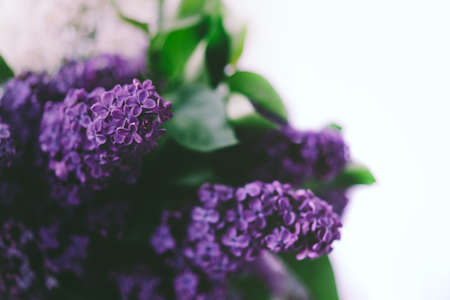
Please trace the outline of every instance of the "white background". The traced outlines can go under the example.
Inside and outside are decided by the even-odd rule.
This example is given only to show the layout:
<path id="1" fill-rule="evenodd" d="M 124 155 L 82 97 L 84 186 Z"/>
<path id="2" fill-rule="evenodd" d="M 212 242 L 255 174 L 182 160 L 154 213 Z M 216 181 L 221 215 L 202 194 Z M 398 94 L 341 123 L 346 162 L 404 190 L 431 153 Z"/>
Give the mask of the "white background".
<path id="1" fill-rule="evenodd" d="M 450 104 L 450 1 L 381 0 L 373 1 L 350 0 L 310 1 L 288 0 L 227 0 L 233 11 L 250 24 L 247 47 L 243 57 L 242 68 L 258 71 L 270 79 L 288 104 L 291 121 L 301 128 L 320 127 L 331 121 L 341 124 L 355 159 L 370 166 L 378 180 L 377 186 L 356 190 L 344 221 L 343 238 L 336 245 L 332 258 L 336 269 L 339 288 L 343 300 L 429 299 L 433 300 L 450 299 L 450 198 L 449 194 L 450 148 Z"/>

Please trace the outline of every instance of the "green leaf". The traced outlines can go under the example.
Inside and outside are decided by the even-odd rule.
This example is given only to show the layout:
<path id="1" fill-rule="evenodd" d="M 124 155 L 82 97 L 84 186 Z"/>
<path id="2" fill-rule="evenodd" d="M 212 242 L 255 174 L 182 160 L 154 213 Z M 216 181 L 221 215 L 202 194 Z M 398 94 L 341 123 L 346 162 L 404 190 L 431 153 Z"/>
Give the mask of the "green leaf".
<path id="1" fill-rule="evenodd" d="M 119 15 L 120 19 L 121 19 L 127 23 L 143 31 L 147 34 L 149 34 L 149 30 L 148 25 L 147 23 L 143 22 L 130 18 L 126 16 L 121 13 L 119 13 Z"/>
<path id="2" fill-rule="evenodd" d="M 149 28 L 147 23 L 136 20 L 127 16 L 123 14 L 115 0 L 111 0 L 111 2 L 118 15 L 120 19 L 129 24 L 143 31 L 147 34 L 149 34 Z"/>
<path id="3" fill-rule="evenodd" d="M 263 131 L 267 130 L 276 129 L 280 127 L 275 123 L 265 118 L 256 112 L 253 112 L 242 117 L 235 119 L 231 119 L 230 121 L 233 126 L 238 129 L 242 129 L 254 131 Z"/>
<path id="4" fill-rule="evenodd" d="M 328 125 L 328 127 L 339 131 L 342 131 L 343 127 L 336 123 L 332 123 Z"/>
<path id="5" fill-rule="evenodd" d="M 0 83 L 4 82 L 10 78 L 14 77 L 14 74 L 12 70 L 7 64 L 5 60 L 4 60 L 2 56 L 0 56 Z"/>
<path id="6" fill-rule="evenodd" d="M 177 14 L 178 18 L 183 18 L 197 15 L 202 14 L 211 14 L 209 15 L 217 14 L 220 12 L 222 5 L 222 0 L 182 0 L 179 5 Z"/>
<path id="7" fill-rule="evenodd" d="M 193 23 L 188 23 L 185 27 L 177 28 L 172 31 L 165 34 L 164 38 L 160 38 L 162 41 L 162 46 L 156 62 L 159 71 L 170 80 L 178 80 L 182 77 L 187 62 L 197 46 L 205 36 L 208 30 L 208 23 L 206 18 L 202 18 Z"/>
<path id="8" fill-rule="evenodd" d="M 230 37 L 226 31 L 224 27 L 223 21 L 222 17 L 217 17 L 213 22 L 213 28 L 211 33 L 209 39 L 206 50 L 206 64 L 209 74 L 212 86 L 217 86 L 220 81 L 222 81 L 225 76 L 225 67 L 228 63 L 230 58 L 231 46 L 231 41 Z"/>
<path id="9" fill-rule="evenodd" d="M 185 187 L 197 187 L 201 186 L 204 182 L 213 182 L 216 177 L 214 171 L 211 167 L 207 166 L 202 166 L 196 167 L 190 169 L 185 172 L 182 172 L 182 175 L 177 177 L 174 181 L 175 185 Z"/>
<path id="10" fill-rule="evenodd" d="M 227 104 L 227 112 L 230 122 L 235 128 L 239 130 L 260 131 L 264 131 L 279 128 L 279 125 L 264 117 L 257 112 L 248 98 L 241 94 L 235 93 L 230 93 Z"/>
<path id="11" fill-rule="evenodd" d="M 339 187 L 347 188 L 356 185 L 369 185 L 373 184 L 377 181 L 368 168 L 362 165 L 354 164 L 350 164 L 344 171 L 339 174 L 331 184 L 332 186 Z"/>
<path id="12" fill-rule="evenodd" d="M 247 33 L 247 27 L 243 25 L 242 29 L 236 32 L 231 34 L 231 51 L 230 64 L 235 65 L 236 65 L 243 52 Z"/>
<path id="13" fill-rule="evenodd" d="M 179 5 L 177 14 L 179 18 L 187 17 L 199 14 L 200 13 L 204 10 L 205 6 L 208 1 L 206 0 L 182 0 Z"/>
<path id="14" fill-rule="evenodd" d="M 168 122 L 168 134 L 172 136 L 177 142 L 185 147 L 195 151 L 208 152 L 237 144 L 237 140 L 233 130 L 227 120 L 223 96 L 217 92 L 201 85 L 191 85 L 180 90 L 173 104 L 174 117 Z"/>
<path id="15" fill-rule="evenodd" d="M 317 259 L 311 260 L 306 260 L 298 261 L 294 255 L 290 254 L 291 255 L 280 255 L 280 256 L 289 268 L 291 272 L 297 276 L 305 284 L 314 300 L 339 300 L 333 269 L 328 257 L 329 256 L 323 256 Z"/>
<path id="16" fill-rule="evenodd" d="M 272 113 L 285 120 L 287 119 L 287 112 L 280 96 L 266 79 L 259 75 L 254 73 L 241 71 L 236 73 L 227 80 L 229 87 L 232 92 L 237 92 L 243 94 L 249 98 L 252 102 L 271 113 Z"/>

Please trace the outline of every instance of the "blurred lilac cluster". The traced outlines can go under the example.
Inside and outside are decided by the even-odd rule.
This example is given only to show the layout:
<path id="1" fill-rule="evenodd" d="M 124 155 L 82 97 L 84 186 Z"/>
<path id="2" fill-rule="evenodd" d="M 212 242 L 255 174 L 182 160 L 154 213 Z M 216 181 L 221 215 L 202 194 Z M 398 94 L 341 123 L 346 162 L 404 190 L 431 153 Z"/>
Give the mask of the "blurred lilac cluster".
<path id="1" fill-rule="evenodd" d="M 8 124 L 0 122 L 0 168 L 8 167 L 12 164 L 12 160 L 13 160 L 16 153 L 16 151 L 13 139 Z"/>
<path id="2" fill-rule="evenodd" d="M 335 177 L 340 172 L 341 172 L 349 161 L 349 150 L 338 130 L 330 128 L 324 129 L 320 131 L 300 131 L 288 126 L 284 126 L 279 130 L 275 130 L 263 136 L 259 143 L 255 143 L 255 148 L 261 149 L 264 158 L 260 159 L 260 163 L 251 175 L 262 180 L 273 180 L 275 179 L 292 183 L 298 186 L 302 185 L 307 179 L 314 179 L 328 181 Z"/>

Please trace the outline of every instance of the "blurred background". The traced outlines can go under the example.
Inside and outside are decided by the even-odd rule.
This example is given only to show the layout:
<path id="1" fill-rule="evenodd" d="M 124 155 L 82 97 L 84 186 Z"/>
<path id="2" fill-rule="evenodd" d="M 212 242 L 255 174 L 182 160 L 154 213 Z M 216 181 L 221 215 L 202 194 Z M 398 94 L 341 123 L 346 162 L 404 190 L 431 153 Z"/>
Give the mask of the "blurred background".
<path id="1" fill-rule="evenodd" d="M 336 244 L 332 257 L 341 297 L 348 300 L 410 299 L 450 299 L 450 238 L 448 232 L 450 228 L 450 197 L 447 189 L 450 166 L 449 116 L 450 108 L 450 2 L 434 0 L 324 1 L 272 0 L 226 0 L 237 24 L 248 23 L 248 37 L 240 68 L 259 72 L 272 82 L 287 104 L 292 122 L 300 128 L 320 127 L 332 122 L 340 124 L 351 147 L 353 158 L 366 163 L 377 177 L 378 184 L 355 191 L 345 216 L 342 240 Z M 130 57 L 142 54 L 148 43 L 145 35 L 120 20 L 110 0 L 0 0 L 0 52 L 16 71 L 55 69 L 64 57 L 82 56 L 105 52 L 119 53 Z M 157 13 L 157 0 L 125 0 L 117 2 L 123 13 L 154 25 Z M 177 1 L 166 1 L 167 8 L 173 8 Z"/>

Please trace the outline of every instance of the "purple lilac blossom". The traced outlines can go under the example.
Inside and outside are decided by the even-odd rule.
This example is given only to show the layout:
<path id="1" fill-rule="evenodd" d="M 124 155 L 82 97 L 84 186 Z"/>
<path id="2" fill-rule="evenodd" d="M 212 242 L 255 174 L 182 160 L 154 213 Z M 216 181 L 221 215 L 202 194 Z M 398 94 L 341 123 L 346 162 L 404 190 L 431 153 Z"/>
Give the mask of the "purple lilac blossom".
<path id="1" fill-rule="evenodd" d="M 172 280 L 173 281 L 174 291 L 165 291 L 162 287 L 163 280 L 161 276 L 157 276 L 140 266 L 132 271 L 124 272 L 114 272 L 112 277 L 116 282 L 119 292 L 121 300 L 156 300 L 173 299 L 174 297 L 179 300 L 188 300 L 192 299 L 199 300 L 225 300 L 225 289 L 221 286 L 214 286 L 203 292 L 197 294 L 199 284 L 197 276 L 193 272 L 186 270 L 176 274 Z"/>
<path id="2" fill-rule="evenodd" d="M 0 231 L 0 298 L 11 299 L 46 299 L 37 295 L 44 295 L 59 286 L 58 277 L 63 274 L 73 274 L 79 277 L 84 273 L 84 262 L 87 257 L 88 237 L 80 235 L 67 234 L 56 224 L 41 227 L 36 230 L 29 228 L 22 223 L 14 220 L 7 220 L 1 224 Z"/>
<path id="3" fill-rule="evenodd" d="M 89 237 L 82 235 L 71 234 L 69 235 L 63 230 L 59 224 L 55 223 L 48 226 L 43 226 L 38 230 L 37 237 L 39 247 L 43 254 L 47 278 L 57 278 L 57 275 L 61 273 L 71 273 L 80 277 L 84 272 L 84 262 L 87 258 L 88 254 Z"/>
<path id="4" fill-rule="evenodd" d="M 49 168 L 57 178 L 63 181 L 74 180 L 93 189 L 101 189 L 115 171 L 126 175 L 126 181 L 133 182 L 138 174 L 138 167 L 143 156 L 156 146 L 156 140 L 165 130 L 160 126 L 171 117 L 170 103 L 163 100 L 156 91 L 150 80 L 141 82 L 135 78 L 132 84 L 115 86 L 111 91 L 106 91 L 102 88 L 98 88 L 89 93 L 82 89 L 72 90 L 68 93 L 63 103 L 57 103 L 47 102 L 41 124 L 41 132 L 39 139 L 41 150 L 49 155 Z"/>
<path id="5" fill-rule="evenodd" d="M 326 201 L 332 206 L 334 211 L 339 215 L 342 216 L 349 202 L 348 191 L 349 190 L 343 189 L 339 189 L 335 188 L 337 189 L 327 189 L 323 191 L 320 191 L 319 196 Z"/>
<path id="6" fill-rule="evenodd" d="M 8 124 L 0 122 L 0 175 L 3 168 L 11 166 L 12 163 L 16 154 L 16 151 L 15 144 L 11 135 L 11 131 Z"/>
<path id="7" fill-rule="evenodd" d="M 199 282 L 207 282 L 214 285 L 220 284 L 231 273 L 239 269 L 245 262 L 254 260 L 264 249 L 274 253 L 283 252 L 295 252 L 298 259 L 315 258 L 328 253 L 332 250 L 331 244 L 340 238 L 341 219 L 332 211 L 332 207 L 308 190 L 295 190 L 288 184 L 281 184 L 280 182 L 266 183 L 255 181 L 235 189 L 221 185 L 204 184 L 199 190 L 199 204 L 193 208 L 188 221 L 180 221 L 182 217 L 172 218 L 163 218 L 162 224 L 151 237 L 151 244 L 157 253 L 170 257 L 172 261 L 177 261 L 179 273 L 173 285 L 179 300 L 190 300 L 201 294 L 198 286 L 205 286 Z M 178 221 L 186 225 L 184 233 L 178 236 L 179 230 L 173 230 Z M 180 258 L 183 262 L 179 263 Z"/>
<path id="8" fill-rule="evenodd" d="M 4 93 L 0 100 L 0 117 L 9 125 L 20 152 L 25 151 L 28 146 L 36 139 L 39 129 L 39 123 L 42 112 L 43 103 L 48 100 L 51 95 L 48 88 L 49 76 L 44 73 L 36 74 L 28 72 L 8 81 L 4 88 Z"/>
<path id="9" fill-rule="evenodd" d="M 30 258 L 27 253 L 27 248 L 35 246 L 32 233 L 22 223 L 9 220 L 1 224 L 0 231 L 0 298 L 16 300 L 25 298 L 34 287 L 37 280 L 37 276 L 32 268 Z"/>
<path id="10" fill-rule="evenodd" d="M 118 55 L 106 54 L 96 56 L 83 60 L 71 60 L 66 62 L 62 67 L 51 79 L 49 83 L 50 87 L 58 94 L 65 95 L 71 88 L 83 88 L 90 92 L 98 87 L 102 87 L 106 89 L 111 89 L 117 84 L 125 84 L 132 81 L 140 72 L 143 64 L 126 59 Z"/>
<path id="11" fill-rule="evenodd" d="M 117 272 L 113 274 L 113 278 L 114 278 L 117 284 L 119 291 L 121 300 L 163 300 L 164 298 L 159 295 L 157 290 L 160 280 L 158 277 L 154 276 L 148 271 L 140 270 L 143 268 L 139 268 L 130 272 Z"/>
<path id="12" fill-rule="evenodd" d="M 26 150 L 37 152 L 30 144 L 34 142 L 39 133 L 39 124 L 41 117 L 44 103 L 48 101 L 60 102 L 70 90 L 74 88 L 84 88 L 89 91 L 91 91 L 100 86 L 106 89 L 111 89 L 117 84 L 124 84 L 129 82 L 141 72 L 142 64 L 125 59 L 117 55 L 102 54 L 88 59 L 84 61 L 71 61 L 66 64 L 53 76 L 43 73 L 38 73 L 26 72 L 8 81 L 5 86 L 3 96 L 0 97 L 0 116 L 11 126 L 20 153 Z"/>
<path id="13" fill-rule="evenodd" d="M 320 131 L 300 131 L 287 126 L 279 130 L 266 134 L 256 146 L 258 152 L 262 150 L 263 156 L 259 161 L 262 163 L 251 173 L 251 177 L 256 178 L 263 181 L 278 180 L 291 183 L 296 186 L 300 186 L 308 179 L 314 179 L 328 181 L 335 177 L 340 172 L 341 172 L 349 161 L 349 150 L 339 131 L 331 128 L 324 129 Z"/>

